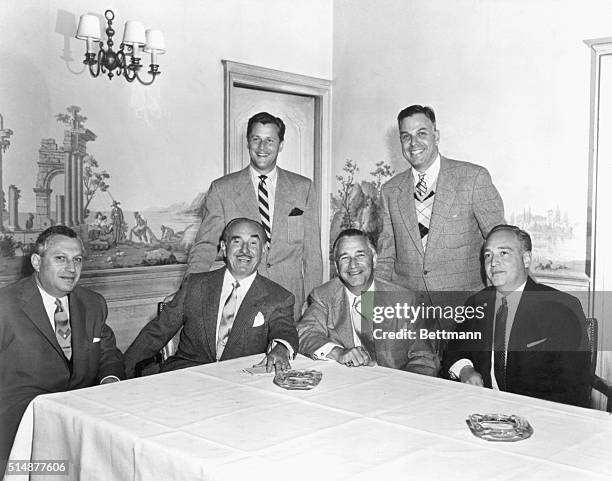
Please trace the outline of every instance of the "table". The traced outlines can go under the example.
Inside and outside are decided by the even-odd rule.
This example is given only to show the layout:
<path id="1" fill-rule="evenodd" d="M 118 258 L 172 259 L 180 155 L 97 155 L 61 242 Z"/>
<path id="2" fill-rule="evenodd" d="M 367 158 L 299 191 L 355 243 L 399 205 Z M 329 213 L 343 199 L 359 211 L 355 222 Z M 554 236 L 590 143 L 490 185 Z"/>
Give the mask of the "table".
<path id="1" fill-rule="evenodd" d="M 272 375 L 242 374 L 241 369 L 253 365 L 262 356 L 253 356 L 107 385 L 38 397 L 31 403 L 20 427 L 12 457 L 25 447 L 33 459 L 68 459 L 71 463 L 69 476 L 44 477 L 48 481 L 68 479 L 129 481 L 174 480 L 366 480 L 391 479 L 472 480 L 612 480 L 612 418 L 608 413 L 549 402 L 379 367 L 348 368 L 336 363 L 297 357 L 292 366 L 299 369 L 318 369 L 324 373 L 319 387 L 310 391 L 285 391 L 272 383 Z M 535 430 L 532 438 L 514 443 L 493 443 L 472 436 L 464 420 L 471 413 L 496 413 L 517 414 L 527 418 Z"/>

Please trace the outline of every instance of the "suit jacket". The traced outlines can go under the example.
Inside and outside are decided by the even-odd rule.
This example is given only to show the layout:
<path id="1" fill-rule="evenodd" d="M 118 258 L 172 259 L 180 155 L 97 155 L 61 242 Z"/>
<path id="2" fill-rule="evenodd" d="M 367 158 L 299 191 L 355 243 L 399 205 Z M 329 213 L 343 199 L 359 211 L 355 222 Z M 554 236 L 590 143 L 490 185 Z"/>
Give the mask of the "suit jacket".
<path id="1" fill-rule="evenodd" d="M 329 342 L 337 343 L 345 348 L 355 347 L 350 304 L 343 284 L 339 278 L 335 278 L 313 290 L 309 297 L 307 309 L 297 325 L 300 342 L 300 353 L 313 358 L 316 351 Z M 430 343 L 419 338 L 415 340 L 381 339 L 382 335 L 374 332 L 374 343 L 378 365 L 382 366 L 435 376 L 439 368 L 439 361 Z M 378 305 L 376 293 L 393 292 L 392 298 L 395 302 L 400 299 L 410 305 L 415 305 L 415 295 L 410 291 L 380 279 L 375 279 L 374 305 Z M 419 322 L 411 324 L 404 319 L 393 319 L 380 323 L 374 323 L 372 327 L 383 332 L 399 332 L 404 326 L 418 333 L 423 324 Z M 364 316 L 368 310 L 364 308 L 363 312 Z"/>
<path id="2" fill-rule="evenodd" d="M 106 324 L 107 308 L 104 298 L 91 290 L 77 286 L 69 295 L 69 307 L 72 336 L 72 359 L 69 364 L 59 346 L 33 275 L 0 289 L 0 460 L 7 459 L 20 419 L 29 402 L 37 395 L 71 390 L 96 385 L 106 376 L 113 375 L 121 379 L 125 377 L 122 353 L 117 349 L 113 330 Z"/>
<path id="3" fill-rule="evenodd" d="M 475 292 L 484 287 L 481 271 L 480 253 L 484 238 L 495 225 L 505 223 L 503 202 L 486 169 L 474 164 L 441 157 L 439 174 L 436 187 L 426 251 L 423 250 L 414 201 L 414 182 L 411 168 L 395 176 L 383 186 L 383 229 L 378 242 L 379 255 L 376 271 L 377 275 L 417 291 L 458 291 Z"/>
<path id="4" fill-rule="evenodd" d="M 507 391 L 543 399 L 582 406 L 587 404 L 589 392 L 589 353 L 586 349 L 586 321 L 579 301 L 573 296 L 536 282 L 528 278 L 512 324 L 507 350 L 506 377 Z M 481 374 L 485 387 L 492 387 L 491 372 L 495 300 L 496 292 L 493 287 L 489 287 L 471 297 L 465 304 L 472 306 L 483 306 L 484 314 L 483 319 L 473 319 L 460 324 L 457 331 L 482 333 L 482 340 L 454 340 L 449 343 L 449 348 L 443 364 L 443 373 L 447 373 L 449 368 L 458 360 L 464 358 L 471 360 L 475 369 Z"/>
<path id="5" fill-rule="evenodd" d="M 155 354 L 182 328 L 177 351 L 175 355 L 168 358 L 162 367 L 162 372 L 209 363 L 216 361 L 216 333 L 218 312 L 225 268 L 217 270 L 193 275 L 186 278 L 181 289 L 159 316 L 144 327 L 125 353 L 125 360 L 128 376 L 133 375 L 134 367 L 136 363 Z M 271 341 L 281 339 L 289 343 L 297 353 L 298 340 L 293 321 L 294 296 L 277 284 L 262 276 L 257 274 L 237 311 L 229 337 L 220 360 L 226 360 L 265 352 Z M 260 311 L 265 321 L 259 326 L 253 326 L 256 316 Z"/>
<path id="6" fill-rule="evenodd" d="M 320 226 L 316 193 L 312 182 L 303 176 L 278 168 L 270 249 L 267 258 L 263 259 L 258 269 L 259 273 L 286 288 L 295 296 L 295 319 L 299 318 L 305 297 L 311 290 L 322 282 L 322 263 Z M 206 197 L 202 223 L 189 254 L 187 274 L 208 271 L 218 254 L 218 246 L 223 228 L 231 220 L 238 217 L 244 217 L 260 221 L 258 203 L 248 167 L 237 172 L 232 173 L 213 181 Z M 304 212 L 299 215 L 289 215 L 296 208 Z"/>

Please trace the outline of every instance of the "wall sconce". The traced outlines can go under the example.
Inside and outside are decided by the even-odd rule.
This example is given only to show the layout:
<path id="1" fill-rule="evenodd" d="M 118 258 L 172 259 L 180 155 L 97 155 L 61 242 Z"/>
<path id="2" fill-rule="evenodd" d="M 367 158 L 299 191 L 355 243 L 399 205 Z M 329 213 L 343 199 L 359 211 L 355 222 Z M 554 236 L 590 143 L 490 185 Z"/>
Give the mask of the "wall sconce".
<path id="1" fill-rule="evenodd" d="M 110 80 L 115 75 L 124 77 L 128 82 L 133 82 L 136 78 L 142 85 L 150 85 L 160 73 L 157 61 L 157 55 L 165 53 L 165 45 L 163 35 L 160 30 L 145 29 L 143 24 L 138 21 L 129 21 L 125 23 L 123 39 L 120 48 L 116 53 L 113 49 L 113 38 L 115 31 L 112 27 L 112 22 L 115 17 L 112 10 L 105 10 L 105 16 L 108 26 L 105 31 L 107 36 L 106 49 L 101 38 L 99 18 L 91 14 L 85 14 L 81 15 L 75 38 L 86 41 L 86 51 L 83 63 L 89 66 L 89 71 L 93 77 L 98 77 L 101 72 L 107 74 Z M 140 48 L 151 55 L 151 62 L 149 66 L 150 81 L 143 80 L 139 75 L 139 71 L 142 67 L 139 55 Z M 99 49 L 96 55 L 94 51 L 94 42 L 99 42 Z M 129 64 L 126 57 L 130 57 Z"/>

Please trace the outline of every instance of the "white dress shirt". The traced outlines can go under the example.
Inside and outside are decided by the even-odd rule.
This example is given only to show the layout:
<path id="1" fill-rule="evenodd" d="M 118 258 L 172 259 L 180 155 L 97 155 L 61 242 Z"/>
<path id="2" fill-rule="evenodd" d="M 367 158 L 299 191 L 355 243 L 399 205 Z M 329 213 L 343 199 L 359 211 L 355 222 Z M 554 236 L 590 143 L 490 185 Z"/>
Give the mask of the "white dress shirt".
<path id="1" fill-rule="evenodd" d="M 439 173 L 441 160 L 440 159 L 440 154 L 438 153 L 432 165 L 425 171 L 425 175 L 424 180 L 426 184 L 428 193 L 436 184 Z M 420 172 L 413 167 L 412 168 L 413 181 L 416 192 L 416 186 L 419 181 L 419 175 L 423 173 Z"/>

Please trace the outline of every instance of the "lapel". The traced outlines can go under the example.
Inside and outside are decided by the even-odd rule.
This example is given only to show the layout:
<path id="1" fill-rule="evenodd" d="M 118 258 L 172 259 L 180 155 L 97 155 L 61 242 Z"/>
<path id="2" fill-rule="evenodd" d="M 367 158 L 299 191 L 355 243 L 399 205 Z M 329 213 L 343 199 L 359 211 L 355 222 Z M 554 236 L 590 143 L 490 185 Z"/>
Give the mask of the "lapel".
<path id="1" fill-rule="evenodd" d="M 416 214 L 414 199 L 414 184 L 411 166 L 405 173 L 403 181 L 397 186 L 401 193 L 397 197 L 397 208 L 401 215 L 409 235 L 414 245 L 422 257 L 424 254 L 420 233 L 418 227 L 418 220 Z"/>
<path id="2" fill-rule="evenodd" d="M 73 371 L 77 371 L 80 366 L 87 366 L 86 356 L 88 344 L 93 341 L 93 320 L 86 315 L 86 309 L 80 297 L 73 291 L 69 296 L 69 308 L 70 324 L 72 335 L 72 361 Z"/>
<path id="3" fill-rule="evenodd" d="M 295 197 L 295 189 L 290 179 L 285 170 L 277 167 L 277 177 L 274 207 L 273 221 L 271 234 L 272 240 L 271 250 L 275 244 L 281 240 L 278 233 L 288 232 L 288 217 L 290 210 L 294 207 L 296 202 Z"/>
<path id="4" fill-rule="evenodd" d="M 221 357 L 222 359 L 226 359 L 232 354 L 232 350 L 237 348 L 243 340 L 247 339 L 246 332 L 252 325 L 256 315 L 261 309 L 261 305 L 268 292 L 263 288 L 260 275 L 258 273 L 242 301 L 234 320 L 226 346 Z"/>
<path id="5" fill-rule="evenodd" d="M 456 194 L 456 176 L 452 174 L 447 158 L 440 156 L 440 169 L 436 185 L 436 189 L 430 224 L 430 229 L 428 239 L 428 247 L 436 245 L 443 236 L 439 235 L 443 232 L 443 226 L 447 218 Z"/>
<path id="6" fill-rule="evenodd" d="M 202 330 L 207 340 L 205 340 L 212 355 L 213 360 L 216 355 L 216 335 L 219 306 L 221 301 L 220 297 L 223 284 L 223 280 L 226 268 L 215 270 L 206 280 L 206 285 L 201 283 L 200 290 L 204 295 L 201 296 L 202 306 Z"/>
<path id="7" fill-rule="evenodd" d="M 523 349 L 528 339 L 527 336 L 535 327 L 535 323 L 530 323 L 530 319 L 534 312 L 538 313 L 538 309 L 534 308 L 534 298 L 537 299 L 537 296 L 532 296 L 531 293 L 538 290 L 537 284 L 529 277 L 528 277 L 516 311 L 512 326 L 508 343 L 508 351 L 517 351 Z"/>
<path id="8" fill-rule="evenodd" d="M 334 311 L 338 317 L 334 324 L 337 332 L 343 345 L 347 347 L 354 347 L 353 327 L 352 325 L 351 308 L 344 286 L 338 278 L 338 287 L 333 297 Z"/>
<path id="9" fill-rule="evenodd" d="M 24 312 L 29 319 L 53 347 L 59 356 L 65 360 L 63 353 L 58 343 L 47 314 L 44 307 L 41 296 L 36 283 L 34 274 L 25 282 L 21 297 L 21 305 Z"/>
<path id="10" fill-rule="evenodd" d="M 258 206 L 258 202 L 250 174 L 250 168 L 248 165 L 246 168 L 241 170 L 234 184 L 235 200 L 238 212 L 240 212 L 240 216 L 259 220 L 260 216 Z"/>

